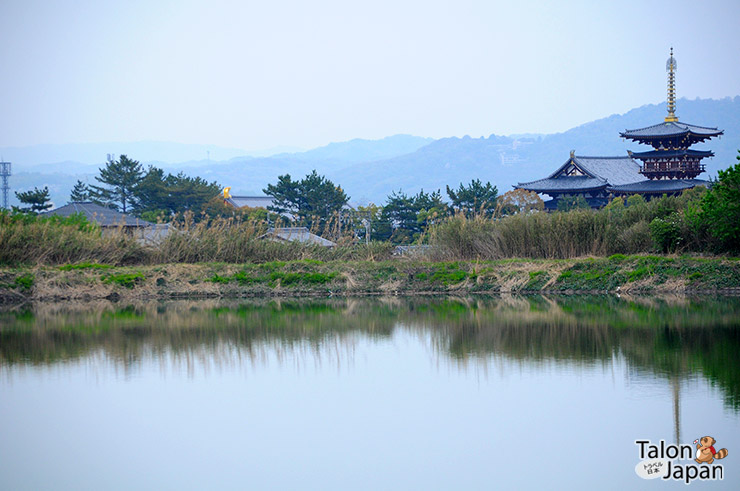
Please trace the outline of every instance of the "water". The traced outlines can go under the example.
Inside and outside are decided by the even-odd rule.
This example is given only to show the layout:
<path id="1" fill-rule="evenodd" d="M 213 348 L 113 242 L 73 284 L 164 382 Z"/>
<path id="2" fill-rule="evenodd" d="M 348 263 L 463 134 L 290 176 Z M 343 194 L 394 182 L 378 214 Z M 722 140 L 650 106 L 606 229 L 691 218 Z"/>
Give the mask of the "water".
<path id="1" fill-rule="evenodd" d="M 107 303 L 13 307 L 0 311 L 0 489 L 437 489 L 650 488 L 685 485 L 678 482 L 640 480 L 634 472 L 639 459 L 635 439 L 688 443 L 704 435 L 714 436 L 717 450 L 728 447 L 722 483 L 693 482 L 692 486 L 738 488 L 740 425 L 740 298 L 621 299 L 609 297 L 515 298 L 379 299 L 214 301 L 149 303 L 122 306 Z"/>

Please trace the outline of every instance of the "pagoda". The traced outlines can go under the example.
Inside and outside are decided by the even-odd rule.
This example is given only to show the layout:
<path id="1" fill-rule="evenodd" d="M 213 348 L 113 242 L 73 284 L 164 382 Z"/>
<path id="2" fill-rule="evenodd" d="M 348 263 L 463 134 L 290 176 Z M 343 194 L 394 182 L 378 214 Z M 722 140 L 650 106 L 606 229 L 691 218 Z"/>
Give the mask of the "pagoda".
<path id="1" fill-rule="evenodd" d="M 698 175 L 704 172 L 706 167 L 700 161 L 704 158 L 713 156 L 714 152 L 689 149 L 693 144 L 703 142 L 724 133 L 716 128 L 699 126 L 680 122 L 676 114 L 675 74 L 677 66 L 671 47 L 670 56 L 666 63 L 666 70 L 668 74 L 668 91 L 667 106 L 668 114 L 662 123 L 644 128 L 622 132 L 619 136 L 633 141 L 652 146 L 653 150 L 642 152 L 629 152 L 630 156 L 642 162 L 640 173 L 647 178 L 647 182 L 636 183 L 632 186 L 616 186 L 611 189 L 615 194 L 623 194 L 646 193 L 651 194 L 676 192 L 699 185 L 705 185 L 707 181 L 695 179 Z"/>
<path id="2" fill-rule="evenodd" d="M 572 150 L 570 159 L 547 178 L 520 184 L 513 187 L 551 196 L 551 200 L 545 202 L 545 210 L 557 210 L 558 201 L 567 196 L 582 196 L 592 208 L 598 208 L 605 205 L 615 196 L 639 194 L 648 199 L 666 194 L 676 195 L 687 189 L 699 186 L 706 186 L 709 182 L 695 178 L 706 170 L 700 160 L 715 155 L 711 152 L 689 149 L 693 145 L 723 134 L 722 130 L 680 122 L 676 115 L 675 76 L 677 66 L 672 47 L 666 65 L 668 76 L 668 115 L 662 123 L 644 128 L 619 133 L 624 138 L 652 146 L 654 150 L 643 152 L 628 152 L 627 156 L 613 157 L 588 157 L 576 156 Z"/>

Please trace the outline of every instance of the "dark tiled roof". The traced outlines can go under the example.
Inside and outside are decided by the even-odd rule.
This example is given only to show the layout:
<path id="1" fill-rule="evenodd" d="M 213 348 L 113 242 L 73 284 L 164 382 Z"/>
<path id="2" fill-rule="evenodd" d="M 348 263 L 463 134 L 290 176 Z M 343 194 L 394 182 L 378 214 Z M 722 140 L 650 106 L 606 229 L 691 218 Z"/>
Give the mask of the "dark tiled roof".
<path id="1" fill-rule="evenodd" d="M 271 196 L 232 196 L 225 201 L 237 208 L 247 207 L 252 208 L 266 208 L 274 204 L 274 198 Z"/>
<path id="2" fill-rule="evenodd" d="M 708 186 L 708 181 L 697 179 L 666 179 L 664 180 L 648 180 L 617 186 L 610 186 L 608 190 L 618 194 L 621 193 L 656 193 L 660 194 L 664 193 L 680 191 L 698 186 Z"/>
<path id="3" fill-rule="evenodd" d="M 66 205 L 43 214 L 48 215 L 69 216 L 73 214 L 80 213 L 86 216 L 89 221 L 93 221 L 104 227 L 120 226 L 143 227 L 148 227 L 154 224 L 140 219 L 91 202 L 73 202 Z"/>
<path id="4" fill-rule="evenodd" d="M 680 150 L 656 150 L 644 152 L 634 152 L 631 154 L 633 158 L 637 158 L 641 159 L 648 158 L 668 158 L 688 156 L 695 157 L 709 157 L 714 156 L 714 153 L 710 151 L 703 151 L 687 149 Z"/>
<path id="5" fill-rule="evenodd" d="M 691 134 L 702 137 L 709 138 L 723 134 L 723 130 L 718 130 L 717 128 L 705 127 L 679 122 L 665 122 L 659 124 L 639 129 L 631 130 L 627 130 L 619 135 L 624 138 L 636 139 L 640 139 L 648 137 L 668 137 L 679 136 L 687 134 Z"/>
<path id="6" fill-rule="evenodd" d="M 575 163 L 587 173 L 604 180 L 611 185 L 619 185 L 646 179 L 640 172 L 640 165 L 628 156 L 608 157 L 600 157 L 574 156 Z"/>
<path id="7" fill-rule="evenodd" d="M 549 191 L 567 192 L 572 191 L 582 192 L 606 187 L 608 183 L 602 179 L 585 176 L 566 176 L 568 177 L 550 178 L 542 179 L 526 183 L 520 183 L 515 187 L 525 189 L 531 191 L 545 193 Z"/>
<path id="8" fill-rule="evenodd" d="M 628 156 L 609 157 L 575 156 L 567 161 L 547 178 L 526 183 L 519 183 L 516 187 L 546 194 L 548 190 L 560 192 L 579 192 L 604 188 L 610 185 L 618 185 L 630 183 L 647 179 L 640 172 L 640 165 Z M 578 167 L 586 176 L 566 176 L 560 175 L 571 163 Z"/>

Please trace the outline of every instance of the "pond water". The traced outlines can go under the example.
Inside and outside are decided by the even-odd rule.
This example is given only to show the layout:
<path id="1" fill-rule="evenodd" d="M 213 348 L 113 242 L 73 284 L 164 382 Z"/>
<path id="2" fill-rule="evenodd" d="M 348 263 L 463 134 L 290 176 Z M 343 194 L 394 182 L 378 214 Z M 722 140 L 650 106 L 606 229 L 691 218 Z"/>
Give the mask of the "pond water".
<path id="1" fill-rule="evenodd" d="M 0 309 L 0 489 L 446 489 L 655 488 L 684 486 L 683 482 L 639 479 L 634 469 L 641 460 L 635 440 L 689 444 L 706 434 L 716 439 L 715 449 L 728 448 L 721 482 L 692 482 L 692 486 L 738 489 L 740 442 L 740 298 L 503 297 L 499 298 L 420 298 L 191 301 L 121 305 L 108 303 L 44 304 Z"/>

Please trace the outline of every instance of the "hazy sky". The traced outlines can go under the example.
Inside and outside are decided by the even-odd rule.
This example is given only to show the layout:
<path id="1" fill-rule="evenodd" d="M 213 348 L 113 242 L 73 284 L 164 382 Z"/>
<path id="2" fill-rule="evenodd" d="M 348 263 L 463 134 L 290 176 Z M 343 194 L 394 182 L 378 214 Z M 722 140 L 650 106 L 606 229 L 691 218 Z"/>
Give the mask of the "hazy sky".
<path id="1" fill-rule="evenodd" d="M 740 1 L 519 1 L 298 1 L 63 1 L 4 0 L 0 1 L 0 146 L 58 143 L 156 140 L 222 145 L 252 150 L 281 145 L 312 147 L 353 138 L 379 138 L 400 132 L 433 137 L 562 131 L 585 122 L 665 99 L 665 61 L 672 45 L 678 62 L 677 89 L 679 97 L 719 98 L 740 95 Z"/>

